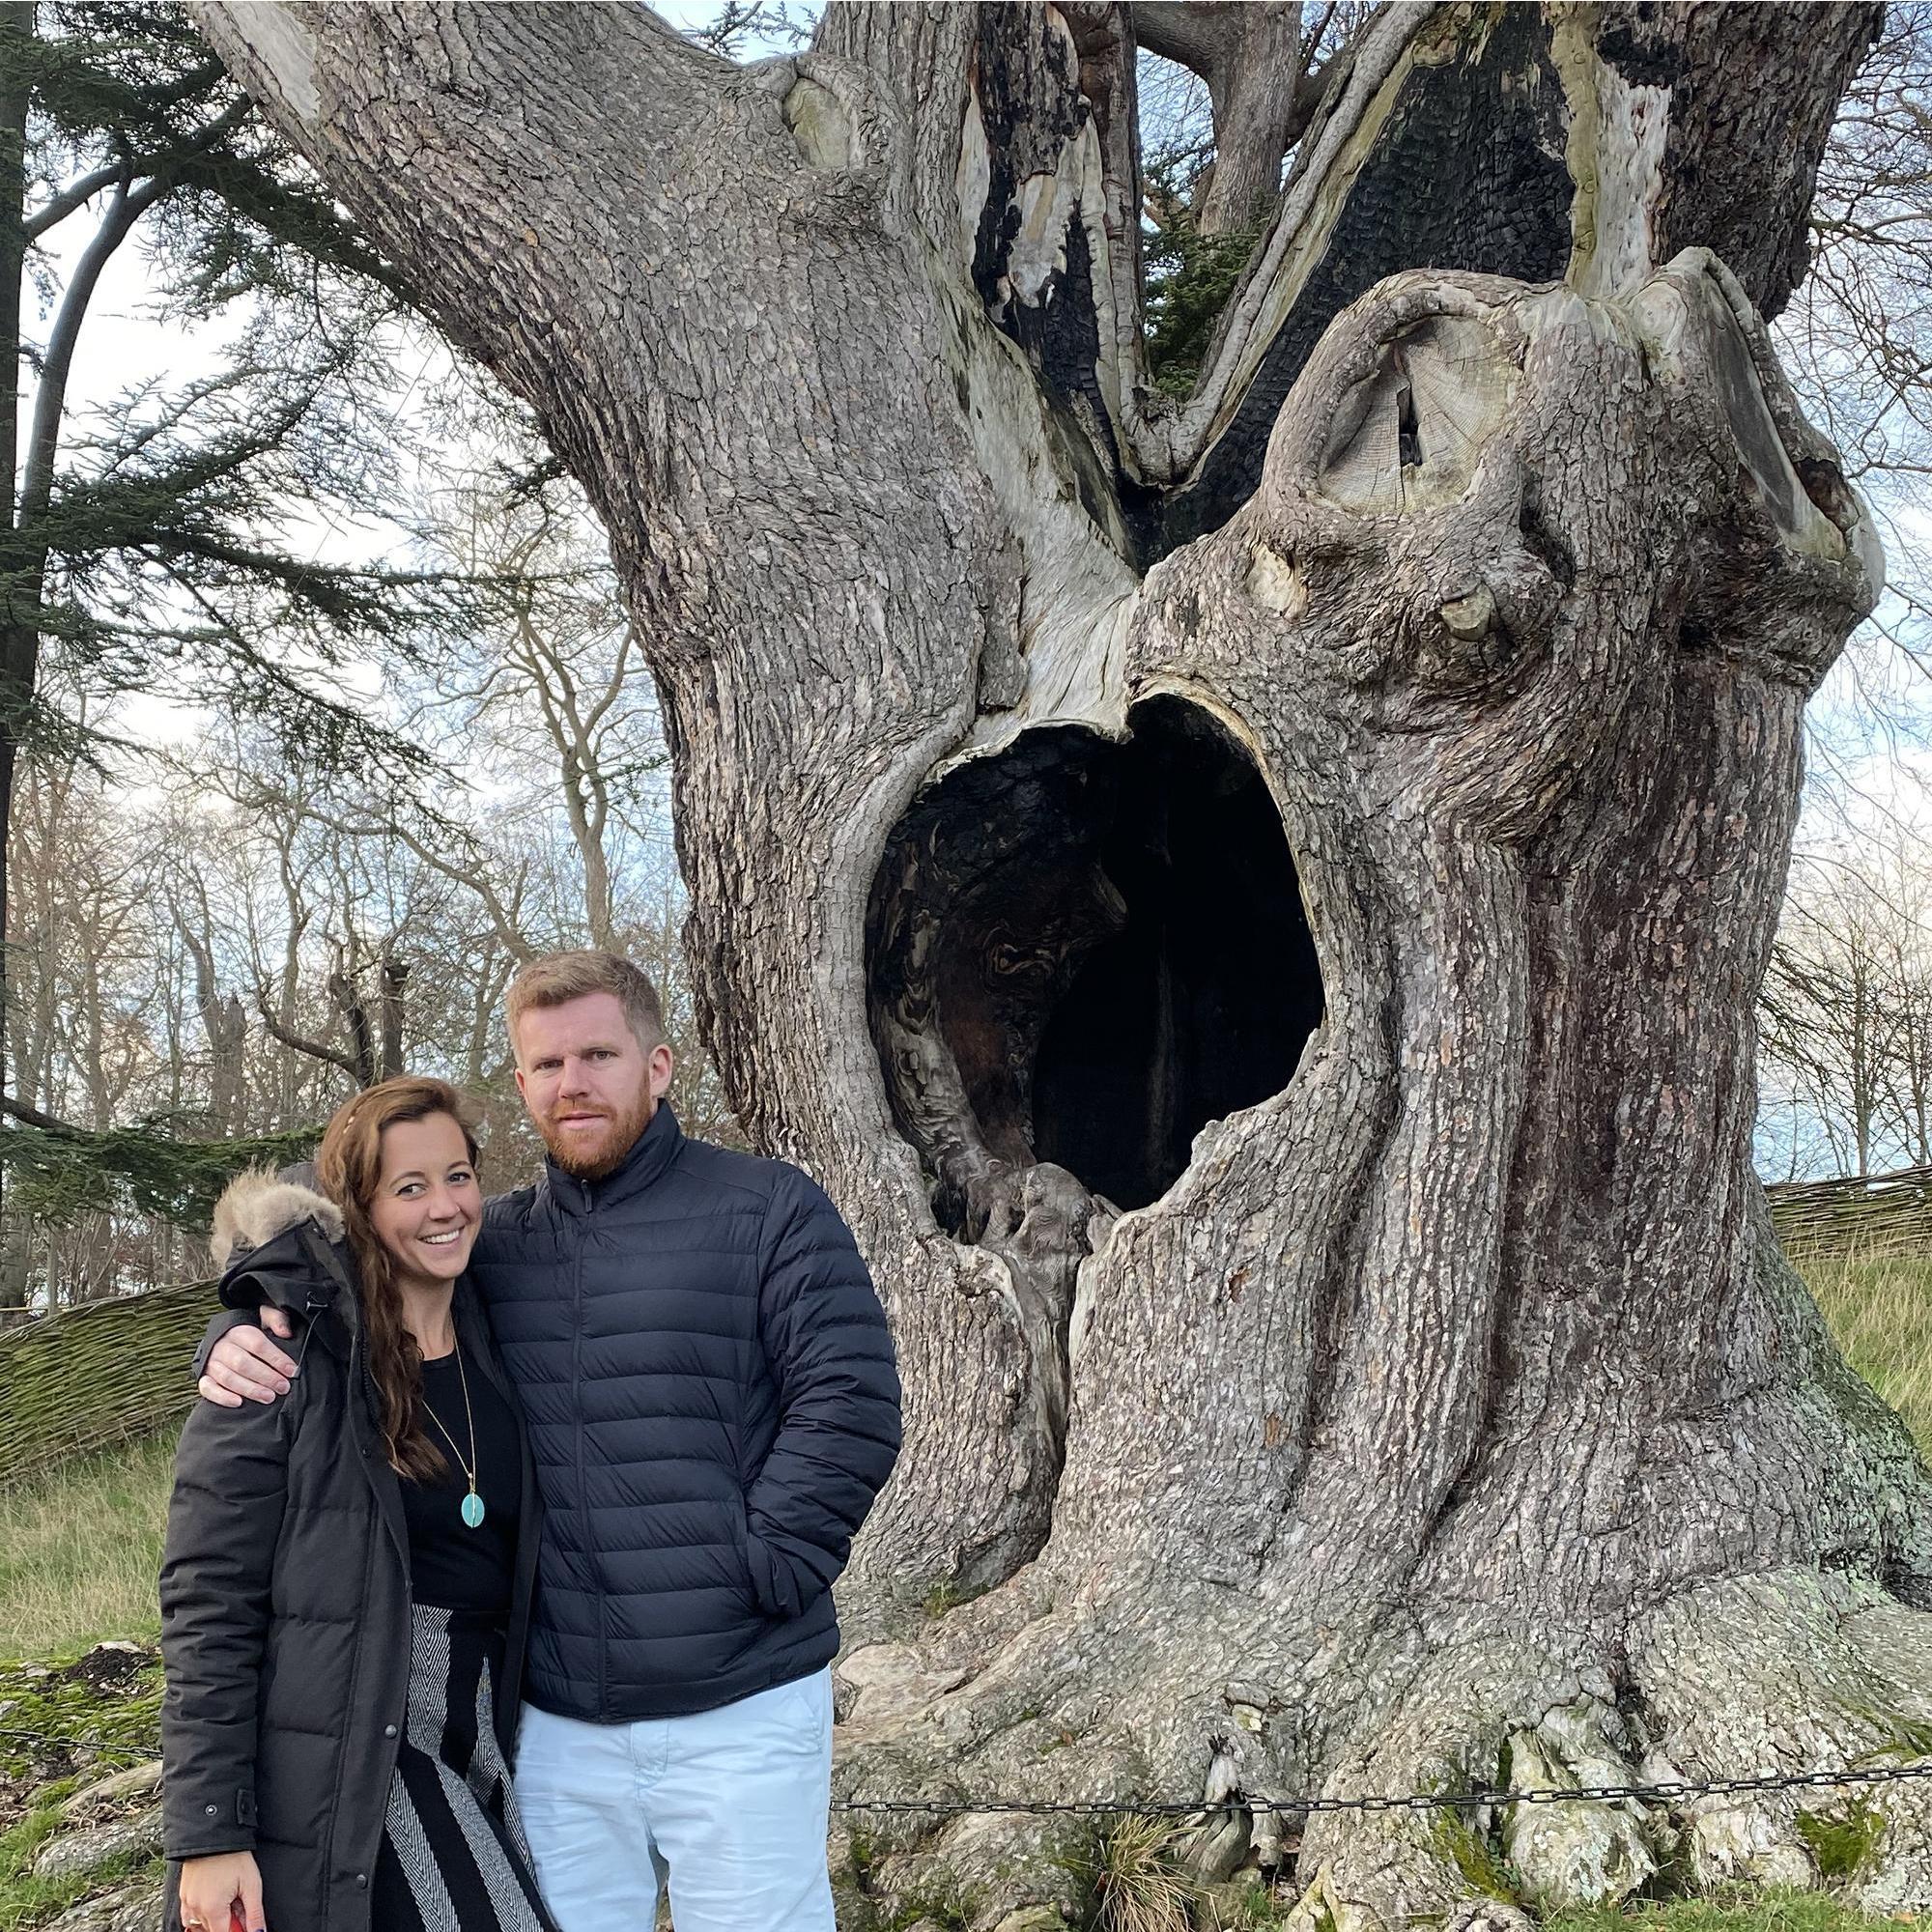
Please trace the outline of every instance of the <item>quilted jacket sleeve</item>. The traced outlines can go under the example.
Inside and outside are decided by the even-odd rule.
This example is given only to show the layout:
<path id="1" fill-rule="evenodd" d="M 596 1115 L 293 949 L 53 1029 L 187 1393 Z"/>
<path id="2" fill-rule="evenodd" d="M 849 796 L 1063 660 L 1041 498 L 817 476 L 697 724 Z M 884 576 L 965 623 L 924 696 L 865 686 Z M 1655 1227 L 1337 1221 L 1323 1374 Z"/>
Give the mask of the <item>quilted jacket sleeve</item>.
<path id="1" fill-rule="evenodd" d="M 759 1322 L 766 1359 L 777 1387 L 780 1425 L 775 1443 L 746 1498 L 752 1577 L 760 1605 L 771 1616 L 796 1616 L 832 1586 L 846 1562 L 853 1537 L 895 1464 L 900 1442 L 900 1389 L 885 1316 L 850 1232 L 824 1192 L 796 1169 L 784 1168 L 766 1211 Z"/>
<path id="2" fill-rule="evenodd" d="M 292 1395 L 267 1406 L 249 1402 L 235 1409 L 198 1402 L 189 1413 L 179 1444 L 159 1586 L 165 1687 L 162 1714 L 163 1824 L 166 1854 L 176 1860 L 254 1847 L 258 1698 L 274 1562 L 285 1508 Z"/>

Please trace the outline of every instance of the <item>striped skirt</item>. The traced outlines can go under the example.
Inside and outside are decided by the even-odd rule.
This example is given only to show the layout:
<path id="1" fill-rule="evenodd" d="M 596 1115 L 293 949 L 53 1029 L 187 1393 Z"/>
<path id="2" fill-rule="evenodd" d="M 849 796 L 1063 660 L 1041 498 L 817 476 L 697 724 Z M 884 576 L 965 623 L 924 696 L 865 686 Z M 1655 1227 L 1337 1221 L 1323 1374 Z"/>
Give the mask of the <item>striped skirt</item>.
<path id="1" fill-rule="evenodd" d="M 413 1607 L 407 1721 L 389 1795 L 373 1889 L 371 1923 L 376 1932 L 556 1932 L 538 1896 L 530 1857 L 494 1726 L 493 1681 L 501 1674 L 504 1639 L 500 1624 L 486 1616 L 418 1605 Z"/>

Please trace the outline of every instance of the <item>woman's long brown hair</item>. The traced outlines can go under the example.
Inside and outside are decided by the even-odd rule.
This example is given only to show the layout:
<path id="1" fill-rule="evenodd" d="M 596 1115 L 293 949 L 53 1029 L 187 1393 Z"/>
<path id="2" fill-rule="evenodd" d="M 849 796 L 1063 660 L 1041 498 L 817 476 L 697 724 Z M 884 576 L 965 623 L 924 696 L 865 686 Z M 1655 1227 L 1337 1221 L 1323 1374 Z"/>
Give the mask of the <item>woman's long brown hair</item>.
<path id="1" fill-rule="evenodd" d="M 447 1459 L 422 1427 L 418 1413 L 423 1373 L 420 1350 L 406 1325 L 393 1257 L 375 1232 L 370 1215 L 382 1171 L 382 1137 L 386 1127 L 447 1114 L 460 1128 L 472 1165 L 478 1151 L 473 1114 L 460 1091 L 436 1078 L 402 1076 L 361 1091 L 339 1109 L 327 1125 L 316 1160 L 322 1190 L 341 1208 L 358 1280 L 360 1311 L 369 1369 L 379 1399 L 381 1426 L 391 1465 L 401 1474 L 415 1481 L 433 1480 L 448 1470 Z"/>

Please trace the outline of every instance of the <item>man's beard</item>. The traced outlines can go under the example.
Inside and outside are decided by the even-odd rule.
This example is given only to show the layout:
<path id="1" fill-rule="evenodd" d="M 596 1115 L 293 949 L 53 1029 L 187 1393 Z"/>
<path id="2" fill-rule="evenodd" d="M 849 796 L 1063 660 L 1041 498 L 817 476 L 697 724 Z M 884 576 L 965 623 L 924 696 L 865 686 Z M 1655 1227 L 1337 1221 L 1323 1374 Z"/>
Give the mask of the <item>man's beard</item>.
<path id="1" fill-rule="evenodd" d="M 649 1123 L 656 1105 L 647 1088 L 629 1114 L 609 1117 L 606 1137 L 587 1147 L 581 1137 L 564 1137 L 548 1119 L 536 1122 L 537 1129 L 556 1166 L 577 1179 L 590 1182 L 605 1178 L 621 1164 Z"/>

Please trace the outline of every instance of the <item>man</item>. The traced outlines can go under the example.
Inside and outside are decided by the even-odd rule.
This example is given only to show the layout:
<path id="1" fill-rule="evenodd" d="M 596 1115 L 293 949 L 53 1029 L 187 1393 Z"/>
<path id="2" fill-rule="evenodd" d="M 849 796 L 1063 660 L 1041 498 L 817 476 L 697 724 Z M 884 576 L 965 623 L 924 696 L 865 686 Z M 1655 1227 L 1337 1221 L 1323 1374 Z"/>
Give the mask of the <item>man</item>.
<path id="1" fill-rule="evenodd" d="M 515 1781 L 544 1896 L 564 1932 L 629 1932 L 654 1924 L 660 1878 L 667 1878 L 678 1932 L 834 1932 L 825 1857 L 832 1731 L 830 1662 L 839 1643 L 830 1589 L 899 1447 L 898 1386 L 885 1320 L 852 1237 L 829 1200 L 799 1169 L 685 1139 L 664 1097 L 673 1068 L 655 988 L 635 965 L 588 951 L 539 958 L 519 974 L 506 1002 L 519 1091 L 549 1153 L 542 1181 L 488 1204 L 470 1267 L 526 1411 L 547 1512 Z M 212 1402 L 272 1401 L 298 1367 L 256 1326 L 237 1325 L 215 1344 L 200 1386 Z M 280 1311 L 261 1312 L 287 1338 Z"/>

